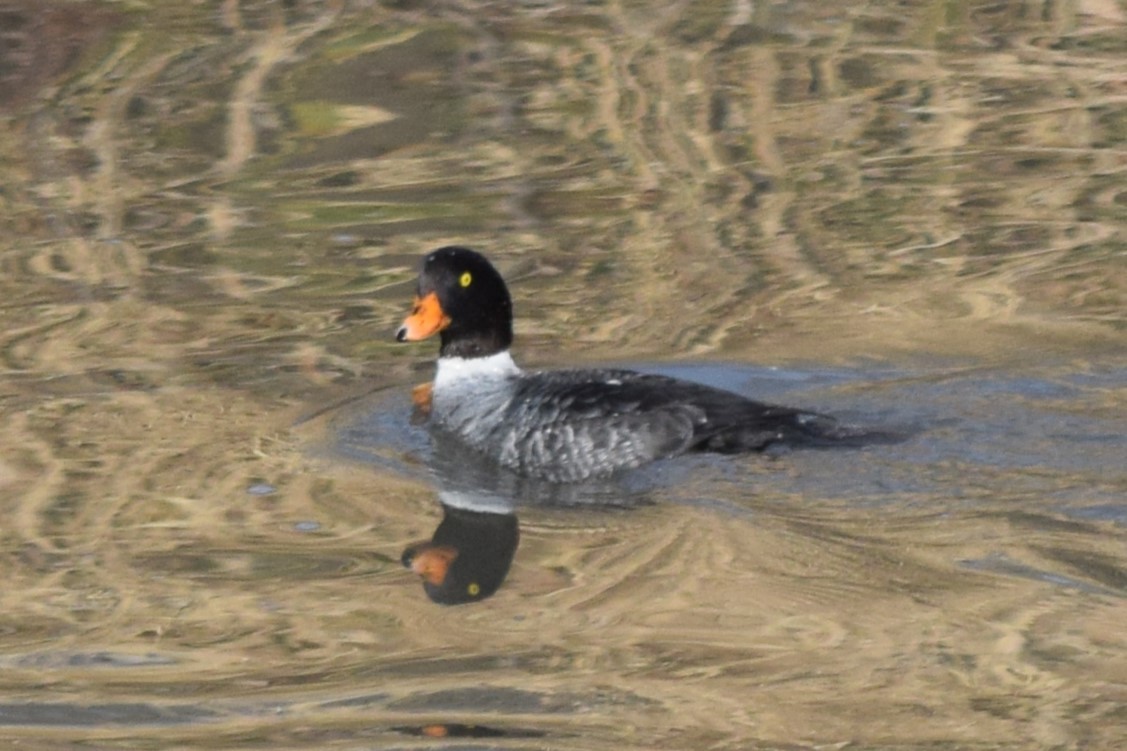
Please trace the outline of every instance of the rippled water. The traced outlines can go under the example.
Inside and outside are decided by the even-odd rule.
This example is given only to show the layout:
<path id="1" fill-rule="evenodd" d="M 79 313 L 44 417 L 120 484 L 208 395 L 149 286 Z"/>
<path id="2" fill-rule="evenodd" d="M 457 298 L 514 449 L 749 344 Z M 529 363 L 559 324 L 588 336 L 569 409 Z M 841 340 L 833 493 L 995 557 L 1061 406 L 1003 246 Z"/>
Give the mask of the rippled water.
<path id="1" fill-rule="evenodd" d="M 645 748 L 1118 749 L 1127 744 L 1127 325 L 1127 6 L 1108 0 L 1043 3 L 465 3 L 361 2 L 77 3 L 0 0 L 0 573 L 0 742 L 18 748 Z M 672 460 L 606 487 L 573 491 L 481 483 L 410 420 L 410 385 L 429 379 L 433 347 L 393 343 L 421 253 L 453 241 L 488 252 L 513 283 L 520 361 L 539 366 L 610 362 L 669 373 L 903 432 L 905 441 L 860 449 Z M 399 559 L 407 547 L 448 533 L 460 521 L 487 542 L 519 531 L 496 594 L 463 607 L 435 605 Z"/>

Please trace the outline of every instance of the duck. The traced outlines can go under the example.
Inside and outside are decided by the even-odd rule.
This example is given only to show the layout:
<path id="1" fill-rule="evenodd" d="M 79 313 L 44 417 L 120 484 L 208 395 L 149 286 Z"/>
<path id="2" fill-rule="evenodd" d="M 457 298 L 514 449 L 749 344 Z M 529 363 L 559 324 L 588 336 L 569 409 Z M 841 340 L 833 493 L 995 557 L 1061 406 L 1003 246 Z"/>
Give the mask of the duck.
<path id="1" fill-rule="evenodd" d="M 433 382 L 415 391 L 416 404 L 429 406 L 430 427 L 465 444 L 475 453 L 516 474 L 553 483 L 574 483 L 609 477 L 659 460 L 693 452 L 737 453 L 762 452 L 773 446 L 823 446 L 858 443 L 868 432 L 822 413 L 759 402 L 730 391 L 679 378 L 621 368 L 589 368 L 525 371 L 512 359 L 513 309 L 511 294 L 501 274 L 484 255 L 467 247 L 445 246 L 428 253 L 422 260 L 412 307 L 395 335 L 397 343 L 418 342 L 438 335 L 440 344 Z"/>

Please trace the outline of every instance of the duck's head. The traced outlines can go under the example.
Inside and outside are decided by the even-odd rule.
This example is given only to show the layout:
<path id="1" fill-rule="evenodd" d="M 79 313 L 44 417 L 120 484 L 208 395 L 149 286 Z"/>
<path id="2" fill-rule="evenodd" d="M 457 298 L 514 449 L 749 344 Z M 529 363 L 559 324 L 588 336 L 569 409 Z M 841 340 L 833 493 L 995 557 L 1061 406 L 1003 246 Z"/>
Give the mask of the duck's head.
<path id="1" fill-rule="evenodd" d="M 508 290 L 500 274 L 484 256 L 468 248 L 449 246 L 431 252 L 423 260 L 413 307 L 397 333 L 396 340 L 400 342 L 418 341 L 437 334 L 441 336 L 440 357 L 484 357 L 508 349 L 512 342 L 512 305 Z"/>

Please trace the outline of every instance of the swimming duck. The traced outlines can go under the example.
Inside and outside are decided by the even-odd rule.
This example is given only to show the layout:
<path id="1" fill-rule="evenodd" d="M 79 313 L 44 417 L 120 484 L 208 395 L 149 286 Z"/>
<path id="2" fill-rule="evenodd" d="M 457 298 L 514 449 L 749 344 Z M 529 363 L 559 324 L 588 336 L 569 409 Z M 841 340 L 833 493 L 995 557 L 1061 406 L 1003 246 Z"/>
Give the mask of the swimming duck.
<path id="1" fill-rule="evenodd" d="M 467 248 L 449 246 L 428 253 L 422 263 L 413 307 L 395 336 L 398 342 L 414 342 L 439 334 L 441 343 L 432 391 L 415 397 L 430 402 L 431 426 L 453 436 L 495 462 L 522 475 L 562 484 L 603 477 L 660 459 L 695 451 L 730 453 L 761 451 L 774 444 L 817 445 L 848 443 L 864 437 L 866 432 L 819 413 L 760 403 L 728 391 L 681 379 L 620 369 L 582 369 L 527 372 L 518 367 L 509 352 L 513 339 L 511 296 L 501 275 L 483 255 Z"/>

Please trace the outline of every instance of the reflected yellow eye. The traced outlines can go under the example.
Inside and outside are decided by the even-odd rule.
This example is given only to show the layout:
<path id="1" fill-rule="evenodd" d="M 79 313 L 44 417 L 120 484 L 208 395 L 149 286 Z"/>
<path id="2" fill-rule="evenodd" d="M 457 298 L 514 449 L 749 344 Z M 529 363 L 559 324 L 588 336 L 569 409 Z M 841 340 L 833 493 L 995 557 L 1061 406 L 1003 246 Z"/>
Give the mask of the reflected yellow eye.
<path id="1" fill-rule="evenodd" d="M 469 584 L 467 591 L 470 596 L 477 596 L 480 592 L 480 586 L 475 582 Z M 468 278 L 469 274 L 465 274 L 463 278 L 464 279 Z"/>
<path id="2" fill-rule="evenodd" d="M 459 280 L 460 285 L 464 288 L 469 286 L 472 282 L 472 275 L 467 271 L 462 274 Z"/>

